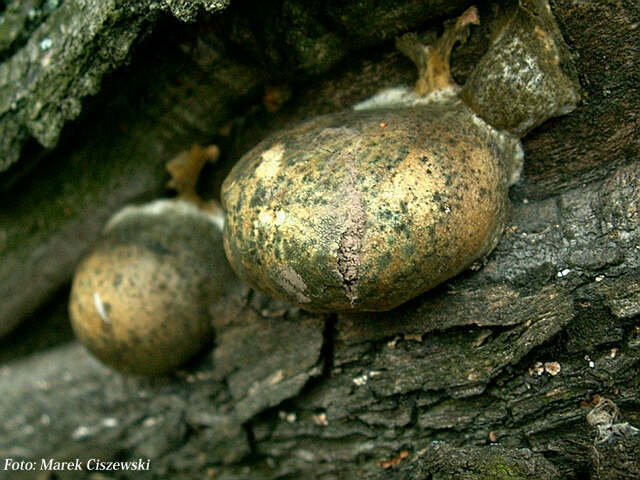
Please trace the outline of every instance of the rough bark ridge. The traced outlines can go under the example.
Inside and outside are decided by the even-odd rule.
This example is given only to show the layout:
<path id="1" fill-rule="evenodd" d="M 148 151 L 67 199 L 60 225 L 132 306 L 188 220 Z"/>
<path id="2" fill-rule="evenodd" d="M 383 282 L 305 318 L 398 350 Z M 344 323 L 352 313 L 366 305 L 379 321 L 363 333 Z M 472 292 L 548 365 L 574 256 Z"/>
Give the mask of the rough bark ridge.
<path id="1" fill-rule="evenodd" d="M 575 55 L 585 100 L 576 112 L 544 124 L 525 138 L 525 178 L 512 189 L 512 212 L 505 235 L 482 269 L 465 273 L 433 291 L 390 312 L 353 316 L 309 315 L 246 290 L 213 307 L 217 347 L 174 376 L 149 380 L 124 377 L 99 365 L 76 343 L 38 344 L 47 328 L 55 330 L 65 316 L 64 305 L 39 311 L 28 324 L 2 341 L 0 376 L 0 459 L 151 459 L 151 472 L 123 474 L 123 478 L 211 478 L 233 479 L 314 478 L 595 478 L 600 479 L 639 478 L 640 435 L 619 426 L 640 427 L 640 150 L 638 137 L 640 62 L 640 7 L 634 2 L 552 2 L 563 35 Z M 108 99 L 96 100 L 78 128 L 83 135 L 68 136 L 44 162 L 56 162 L 61 177 L 52 176 L 42 165 L 3 194 L 0 230 L 0 285 L 8 261 L 17 279 L 24 258 L 60 257 L 62 238 L 73 238 L 64 269 L 52 261 L 36 264 L 35 273 L 49 265 L 49 295 L 64 283 L 81 251 L 91 243 L 105 217 L 121 203 L 160 190 L 159 165 L 188 142 L 223 139 L 227 157 L 213 176 L 217 184 L 241 152 L 287 122 L 347 106 L 381 87 L 413 81 L 412 67 L 387 45 L 381 53 L 368 53 L 318 80 L 319 67 L 300 64 L 304 57 L 276 47 L 252 58 L 264 38 L 246 10 L 231 8 L 220 17 L 204 20 L 198 34 L 178 36 L 184 57 L 175 49 L 161 65 L 165 70 L 148 102 L 137 102 L 106 84 Z M 271 79 L 283 80 L 266 66 L 291 72 L 295 81 L 302 82 L 292 104 L 273 116 L 256 105 L 256 93 Z M 329 17 L 315 17 L 330 35 L 310 29 L 313 8 L 298 18 L 309 45 L 325 48 L 348 27 L 351 11 L 341 12 L 337 2 Z M 488 21 L 472 33 L 468 43 L 453 55 L 453 74 L 460 83 L 487 44 Z M 610 425 L 586 416 L 605 400 L 616 404 L 619 414 Z M 240 45 L 250 54 L 244 65 L 227 53 Z M 235 114 L 229 137 L 211 135 Z M 481 8 L 481 18 L 499 17 L 501 6 Z M 83 209 L 99 212 L 90 231 Z M 135 59 L 121 78 L 137 79 Z M 354 47 L 369 42 L 364 33 L 355 32 Z M 59 181 L 72 170 L 87 180 Z M 45 297 L 34 288 L 32 311 Z M 114 114 L 115 126 L 104 127 L 105 112 Z M 162 42 L 151 35 L 143 53 Z M 277 15 L 267 8 L 263 13 L 265 25 Z M 72 472 L 56 472 L 55 478 L 79 478 Z M 133 95 L 149 84 L 132 82 Z M 147 152 L 157 152 L 155 161 L 141 161 Z M 291 16 L 296 2 L 282 2 Z M 223 98 L 210 86 L 212 73 Z M 119 158 L 132 153 L 131 168 Z M 20 292 L 39 276 L 21 282 Z M 266 44 L 278 45 L 276 32 Z M 160 23 L 157 32 L 171 31 Z"/>
<path id="2" fill-rule="evenodd" d="M 177 17 L 185 21 L 194 20 L 201 6 L 208 11 L 223 10 L 228 4 L 226 0 L 188 2 L 180 0 L 118 2 L 62 0 L 7 1 L 0 30 L 0 57 L 5 60 L 0 66 L 0 90 L 3 94 L 0 104 L 0 129 L 4 132 L 0 148 L 0 173 L 18 161 L 23 145 L 32 137 L 47 149 L 56 146 L 63 125 L 80 115 L 82 98 L 99 92 L 102 77 L 123 63 L 134 43 L 142 36 L 161 9 L 169 9 Z"/>

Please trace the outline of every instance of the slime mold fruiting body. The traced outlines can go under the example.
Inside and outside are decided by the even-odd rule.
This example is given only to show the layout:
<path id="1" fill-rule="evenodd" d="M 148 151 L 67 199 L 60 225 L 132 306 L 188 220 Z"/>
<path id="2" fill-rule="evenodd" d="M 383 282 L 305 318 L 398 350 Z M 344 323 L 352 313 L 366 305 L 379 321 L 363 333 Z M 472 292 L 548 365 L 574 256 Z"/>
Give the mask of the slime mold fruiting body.
<path id="1" fill-rule="evenodd" d="M 509 53 L 490 47 L 491 59 L 482 59 L 480 67 L 493 74 L 496 82 L 513 83 L 514 68 L 510 66 L 519 50 L 528 48 L 524 41 L 534 44 L 525 60 L 526 70 L 522 75 L 532 81 L 524 85 L 494 85 L 496 91 L 510 90 L 522 105 L 513 105 L 499 129 L 484 121 L 482 108 L 486 103 L 490 119 L 502 111 L 487 99 L 485 78 L 477 70 L 462 89 L 454 83 L 449 72 L 449 55 L 454 44 L 467 38 L 469 25 L 479 22 L 474 6 L 464 13 L 433 46 L 425 47 L 412 34 L 399 39 L 396 46 L 416 64 L 420 75 L 414 90 L 389 89 L 347 111 L 317 117 L 263 140 L 237 163 L 223 184 L 223 205 L 227 218 L 224 234 L 225 252 L 237 275 L 258 289 L 314 312 L 382 311 L 393 308 L 457 274 L 491 252 L 503 232 L 508 208 L 508 187 L 519 179 L 523 158 L 519 137 L 552 115 L 569 112 L 577 103 L 575 85 L 559 66 L 563 45 L 545 1 L 538 1 L 538 18 L 521 6 L 496 40 L 511 45 Z"/>

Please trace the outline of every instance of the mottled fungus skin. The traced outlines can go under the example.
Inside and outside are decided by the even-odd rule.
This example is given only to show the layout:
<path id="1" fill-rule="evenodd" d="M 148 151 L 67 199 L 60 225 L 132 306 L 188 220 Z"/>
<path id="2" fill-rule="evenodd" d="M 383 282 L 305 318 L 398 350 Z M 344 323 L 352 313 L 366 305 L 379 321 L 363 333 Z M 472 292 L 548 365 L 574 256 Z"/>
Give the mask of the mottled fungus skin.
<path id="1" fill-rule="evenodd" d="M 222 231 L 224 220 L 220 207 L 215 202 L 205 203 L 196 195 L 195 186 L 204 163 L 216 159 L 219 152 L 216 146 L 201 148 L 196 146 L 168 162 L 167 168 L 172 177 L 168 185 L 179 191 L 179 198 L 159 200 L 139 206 L 129 206 L 114 215 L 108 223 L 99 241 L 77 267 L 73 281 L 69 309 L 73 330 L 81 342 L 102 362 L 122 372 L 150 375 L 166 373 L 182 365 L 212 342 L 213 330 L 208 308 L 234 283 L 236 278 L 225 257 L 222 245 Z"/>
<path id="2" fill-rule="evenodd" d="M 123 372 L 147 375 L 165 373 L 178 367 L 212 342 L 213 332 L 207 308 L 219 296 L 233 274 L 222 252 L 221 218 L 201 211 L 191 203 L 181 200 L 161 200 L 139 207 L 128 207 L 112 219 L 100 241 L 77 268 L 72 285 L 70 312 L 73 330 L 82 343 L 102 362 Z"/>
<path id="3" fill-rule="evenodd" d="M 387 90 L 347 111 L 318 117 L 265 139 L 238 161 L 222 186 L 222 200 L 226 215 L 224 249 L 235 272 L 253 287 L 314 312 L 385 311 L 403 303 L 468 268 L 474 261 L 489 254 L 498 242 L 504 228 L 508 203 L 508 188 L 519 178 L 523 155 L 518 136 L 550 112 L 535 108 L 518 110 L 535 112 L 535 119 L 513 118 L 517 125 L 501 124 L 500 131 L 483 120 L 481 109 L 472 110 L 460 95 L 461 89 L 451 80 L 448 61 L 452 45 L 467 38 L 469 25 L 479 22 L 474 6 L 446 29 L 442 37 L 430 48 L 419 43 L 416 36 L 404 36 L 397 42 L 398 48 L 416 63 L 420 76 L 414 92 L 401 88 Z M 557 100 L 551 114 L 567 113 L 578 99 L 571 82 L 559 73 L 552 80 L 566 83 L 571 94 L 566 101 Z M 543 43 L 543 51 L 550 52 L 555 65 L 538 70 L 560 69 L 552 35 L 534 34 L 529 40 Z M 532 0 L 520 14 L 529 16 L 533 5 L 539 5 L 543 28 L 551 14 L 545 1 Z M 486 101 L 474 88 L 464 91 L 476 108 Z M 532 100 L 541 101 L 537 91 L 530 91 Z M 528 23 L 508 22 L 506 32 L 512 32 L 512 25 Z M 483 69 L 492 65 L 491 60 L 482 61 Z M 518 99 L 525 101 L 526 90 Z M 514 81 L 508 74 L 504 81 Z"/>
<path id="4" fill-rule="evenodd" d="M 226 209 L 225 250 L 235 271 L 255 287 L 313 311 L 386 310 L 404 302 L 456 274 L 494 248 L 504 225 L 508 184 L 519 153 L 517 138 L 501 135 L 474 115 L 460 102 L 401 109 L 350 111 L 319 117 L 264 141 L 241 159 L 224 184 L 224 205 Z"/>

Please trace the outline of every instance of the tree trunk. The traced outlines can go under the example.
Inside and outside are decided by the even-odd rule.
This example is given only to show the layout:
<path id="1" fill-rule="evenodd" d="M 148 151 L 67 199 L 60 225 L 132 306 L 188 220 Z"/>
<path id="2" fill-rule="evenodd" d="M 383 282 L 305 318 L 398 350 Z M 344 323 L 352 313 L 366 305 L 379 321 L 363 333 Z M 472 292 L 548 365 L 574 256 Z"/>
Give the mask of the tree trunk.
<path id="1" fill-rule="evenodd" d="M 76 80 L 70 83 L 38 73 L 49 48 L 42 48 L 44 24 L 53 31 L 56 16 L 76 3 L 68 0 L 40 19 L 42 23 L 4 43 L 1 69 L 34 51 L 25 74 L 51 82 L 49 113 L 58 121 L 58 133 L 41 136 L 25 109 L 33 108 L 42 90 L 25 92 L 0 69 L 1 90 L 24 100 L 2 114 L 6 170 L 0 176 L 0 333 L 16 330 L 2 340 L 0 375 L 0 471 L 8 459 L 34 461 L 36 471 L 12 472 L 12 478 L 79 478 L 78 472 L 39 472 L 42 460 L 79 460 L 88 479 L 91 459 L 110 461 L 150 460 L 149 472 L 122 471 L 122 478 L 370 478 L 590 478 L 605 479 L 640 478 L 640 284 L 640 35 L 640 8 L 636 2 L 551 2 L 552 10 L 574 58 L 582 89 L 582 102 L 574 113 L 548 121 L 525 137 L 525 177 L 511 189 L 511 216 L 503 238 L 482 269 L 466 272 L 391 312 L 351 315 L 311 315 L 246 289 L 212 307 L 216 347 L 173 376 L 150 379 L 123 376 L 100 365 L 77 343 L 69 339 L 66 315 L 66 287 L 76 262 L 91 245 L 109 215 L 125 203 L 158 196 L 166 179 L 161 164 L 192 143 L 218 142 L 225 156 L 206 179 L 212 196 L 237 158 L 271 131 L 313 115 L 345 108 L 383 87 L 413 82 L 412 66 L 393 50 L 392 37 L 404 31 L 437 29 L 443 18 L 461 11 L 467 3 L 409 2 L 379 6 L 328 2 L 325 9 L 290 0 L 268 5 L 233 4 L 217 15 L 202 9 L 195 23 L 183 24 L 139 1 L 128 13 L 113 8 L 102 23 L 103 53 L 128 31 L 126 51 L 119 57 L 98 58 L 91 35 L 77 47 L 86 54 L 81 67 L 55 66 Z M 491 26 L 509 2 L 479 9 L 483 23 L 453 55 L 453 76 L 462 84 L 487 45 Z M 272 114 L 261 103 L 292 90 L 292 100 Z M 158 2 L 192 21 L 197 13 L 179 2 Z M 89 71 L 104 81 L 88 89 L 81 80 Z M 61 106 L 72 97 L 79 111 L 66 117 Z M 120 478 L 120 473 L 102 471 L 102 478 Z M 6 1 L 5 19 L 15 4 Z"/>

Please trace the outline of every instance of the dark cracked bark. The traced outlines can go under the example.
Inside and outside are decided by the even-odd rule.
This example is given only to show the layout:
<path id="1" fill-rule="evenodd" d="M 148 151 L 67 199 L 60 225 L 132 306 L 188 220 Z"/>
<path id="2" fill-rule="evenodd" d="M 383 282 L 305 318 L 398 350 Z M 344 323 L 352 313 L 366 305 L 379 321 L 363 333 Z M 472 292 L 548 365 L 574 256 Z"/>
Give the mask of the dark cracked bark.
<path id="1" fill-rule="evenodd" d="M 506 233 L 481 270 L 469 271 L 391 312 L 344 316 L 306 314 L 247 290 L 213 307 L 217 346 L 172 377 L 149 379 L 126 377 L 102 367 L 75 342 L 42 345 L 41 339 L 66 321 L 63 297 L 3 341 L 0 374 L 0 459 L 151 459 L 151 472 L 123 474 L 124 478 L 397 478 L 637 478 L 640 414 L 640 151 L 637 134 L 640 101 L 637 28 L 640 12 L 635 2 L 552 2 L 552 7 L 576 61 L 585 100 L 576 112 L 543 124 L 525 138 L 525 178 L 511 190 L 512 210 Z M 258 80 L 246 81 L 233 98 L 242 105 L 229 105 L 204 127 L 216 130 L 230 115 L 238 115 L 226 147 L 228 157 L 213 175 L 217 182 L 244 150 L 288 122 L 347 106 L 383 86 L 412 82 L 412 68 L 394 52 L 390 43 L 379 53 L 361 53 L 361 58 L 320 79 L 307 72 L 297 78 L 293 103 L 274 115 L 248 104 L 270 74 L 249 60 L 245 71 L 230 63 L 231 72 L 256 72 Z M 143 139 L 137 159 L 161 138 L 160 158 L 177 150 L 180 139 L 204 140 L 204 133 L 184 135 L 176 119 L 207 119 L 206 111 L 222 104 L 197 101 L 179 87 L 158 81 L 166 90 L 179 92 L 160 105 L 191 101 L 164 117 L 165 136 L 154 133 L 154 109 L 127 118 L 135 133 L 122 140 L 111 129 L 108 134 L 122 149 Z M 486 43 L 486 23 L 454 54 L 453 73 L 462 82 Z M 91 143 L 77 137 L 65 140 L 54 157 L 62 166 L 65 152 L 91 152 Z M 39 211 L 38 202 L 21 212 L 18 195 L 12 204 L 17 224 Z M 196 92 L 207 92 L 203 75 L 194 69 L 184 75 Z M 95 221 L 94 237 L 102 221 L 126 196 L 113 189 L 114 200 Z M 617 406 L 617 417 L 593 419 L 603 400 Z M 35 176 L 29 194 L 48 186 L 47 175 Z M 281 52 L 269 51 L 259 61 L 287 62 Z M 43 234 L 35 244 L 56 245 L 53 234 Z M 105 201 L 99 196 L 85 204 L 95 210 Z M 252 30 L 244 23 L 232 31 L 237 36 Z M 74 472 L 57 472 L 54 478 L 79 478 Z M 493 15 L 489 6 L 480 12 L 483 19 Z M 87 231 L 82 222 L 68 232 Z M 69 265 L 80 255 L 75 244 Z M 91 119 L 98 119 L 105 111 L 96 108 Z M 55 285 L 63 286 L 71 266 Z M 164 179 L 148 181 L 159 189 Z M 96 133 L 94 146 L 105 140 Z"/>

